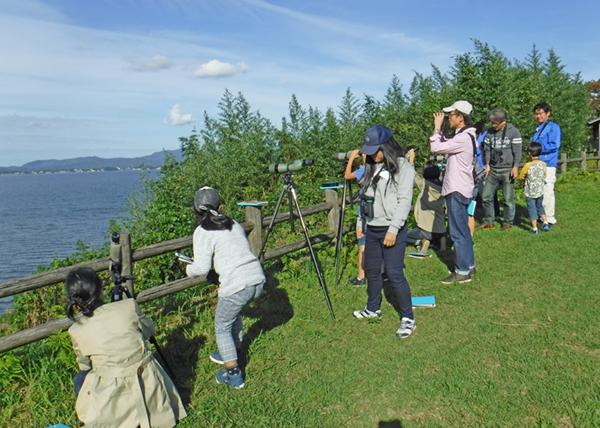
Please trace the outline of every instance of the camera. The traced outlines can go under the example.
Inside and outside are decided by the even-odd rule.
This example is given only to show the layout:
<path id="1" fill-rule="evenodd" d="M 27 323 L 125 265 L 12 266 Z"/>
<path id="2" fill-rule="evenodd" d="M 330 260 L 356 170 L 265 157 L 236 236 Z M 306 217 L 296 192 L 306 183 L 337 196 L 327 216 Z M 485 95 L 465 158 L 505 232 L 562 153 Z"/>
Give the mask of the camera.
<path id="1" fill-rule="evenodd" d="M 374 198 L 372 197 L 368 197 L 362 196 L 360 203 L 361 215 L 365 217 L 372 218 L 374 217 Z"/>
<path id="2" fill-rule="evenodd" d="M 289 163 L 274 163 L 269 165 L 269 172 L 274 174 L 295 172 L 300 171 L 303 167 L 308 166 L 314 166 L 314 159 L 299 159 L 293 161 Z"/>

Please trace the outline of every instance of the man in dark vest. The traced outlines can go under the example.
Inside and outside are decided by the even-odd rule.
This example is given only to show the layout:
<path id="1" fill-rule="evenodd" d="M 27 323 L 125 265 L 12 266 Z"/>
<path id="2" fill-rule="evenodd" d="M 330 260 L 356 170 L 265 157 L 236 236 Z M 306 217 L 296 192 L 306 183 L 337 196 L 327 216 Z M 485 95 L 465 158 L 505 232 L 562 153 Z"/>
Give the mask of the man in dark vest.
<path id="1" fill-rule="evenodd" d="M 482 200 L 484 212 L 484 223 L 480 224 L 476 229 L 493 229 L 495 213 L 494 206 L 494 195 L 498 189 L 502 190 L 504 202 L 504 220 L 501 230 L 503 231 L 512 228 L 515 216 L 514 181 L 518 176 L 518 168 L 522 158 L 522 139 L 520 131 L 513 125 L 507 122 L 507 112 L 500 109 L 494 109 L 489 113 L 489 118 L 492 124 L 484 140 L 486 161 L 486 180 L 482 194 Z"/>

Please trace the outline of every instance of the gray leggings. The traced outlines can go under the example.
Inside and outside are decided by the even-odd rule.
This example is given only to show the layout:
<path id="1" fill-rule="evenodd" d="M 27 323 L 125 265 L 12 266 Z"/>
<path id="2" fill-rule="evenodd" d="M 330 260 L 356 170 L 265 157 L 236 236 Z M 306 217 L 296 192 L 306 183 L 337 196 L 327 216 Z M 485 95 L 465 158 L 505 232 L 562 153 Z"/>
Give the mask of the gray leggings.
<path id="1" fill-rule="evenodd" d="M 236 343 L 241 343 L 243 339 L 243 328 L 242 319 L 240 314 L 244 307 L 249 304 L 261 294 L 265 282 L 256 285 L 250 286 L 230 296 L 223 297 L 219 297 L 215 317 L 215 331 L 217 344 L 221 357 L 224 362 L 228 362 L 237 360 L 237 356 Z"/>

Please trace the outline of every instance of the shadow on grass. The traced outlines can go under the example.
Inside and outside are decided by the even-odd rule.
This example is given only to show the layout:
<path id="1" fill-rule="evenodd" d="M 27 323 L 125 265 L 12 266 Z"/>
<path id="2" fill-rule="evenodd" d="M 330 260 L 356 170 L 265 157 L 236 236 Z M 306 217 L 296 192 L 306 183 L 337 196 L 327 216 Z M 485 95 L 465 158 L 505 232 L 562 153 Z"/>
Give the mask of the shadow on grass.
<path id="1" fill-rule="evenodd" d="M 455 267 L 454 264 L 454 253 L 451 247 L 452 242 L 448 234 L 447 241 L 447 245 L 445 250 L 438 249 L 434 250 L 438 258 L 447 268 L 449 272 L 454 272 Z"/>
<path id="2" fill-rule="evenodd" d="M 380 421 L 378 425 L 378 428 L 402 428 L 402 426 L 399 420 L 394 420 L 392 421 Z"/>
<path id="3" fill-rule="evenodd" d="M 266 281 L 261 295 L 251 306 L 247 307 L 242 311 L 242 315 L 251 318 L 259 319 L 248 330 L 245 334 L 242 344 L 242 348 L 238 356 L 238 365 L 244 370 L 248 362 L 248 351 L 253 341 L 265 333 L 288 322 L 293 317 L 294 312 L 286 291 L 278 287 L 280 282 L 273 276 L 274 272 L 279 272 L 283 267 L 281 261 L 277 261 L 265 271 Z"/>
<path id="4" fill-rule="evenodd" d="M 164 338 L 161 349 L 167 363 L 174 375 L 173 381 L 181 397 L 183 402 L 186 406 L 190 404 L 196 376 L 195 370 L 198 360 L 198 355 L 199 351 L 206 343 L 206 336 L 189 337 L 189 332 L 193 331 L 195 324 L 197 320 L 195 316 L 196 311 L 205 311 L 209 305 L 208 297 L 204 297 L 199 304 L 195 304 L 187 311 L 181 314 L 185 317 L 187 322 L 179 326 Z M 177 299 L 173 299 L 162 309 L 164 313 L 174 310 L 183 303 Z M 159 360 L 164 367 L 162 358 Z"/>

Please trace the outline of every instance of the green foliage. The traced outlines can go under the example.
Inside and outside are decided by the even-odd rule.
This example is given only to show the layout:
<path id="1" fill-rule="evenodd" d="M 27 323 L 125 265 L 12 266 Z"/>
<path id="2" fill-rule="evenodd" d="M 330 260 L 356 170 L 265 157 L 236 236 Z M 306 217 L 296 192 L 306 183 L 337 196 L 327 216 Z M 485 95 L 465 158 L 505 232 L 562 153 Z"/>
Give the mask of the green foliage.
<path id="1" fill-rule="evenodd" d="M 591 111 L 591 119 L 600 117 L 600 79 L 588 82 L 587 84 L 590 95 L 589 103 Z"/>

